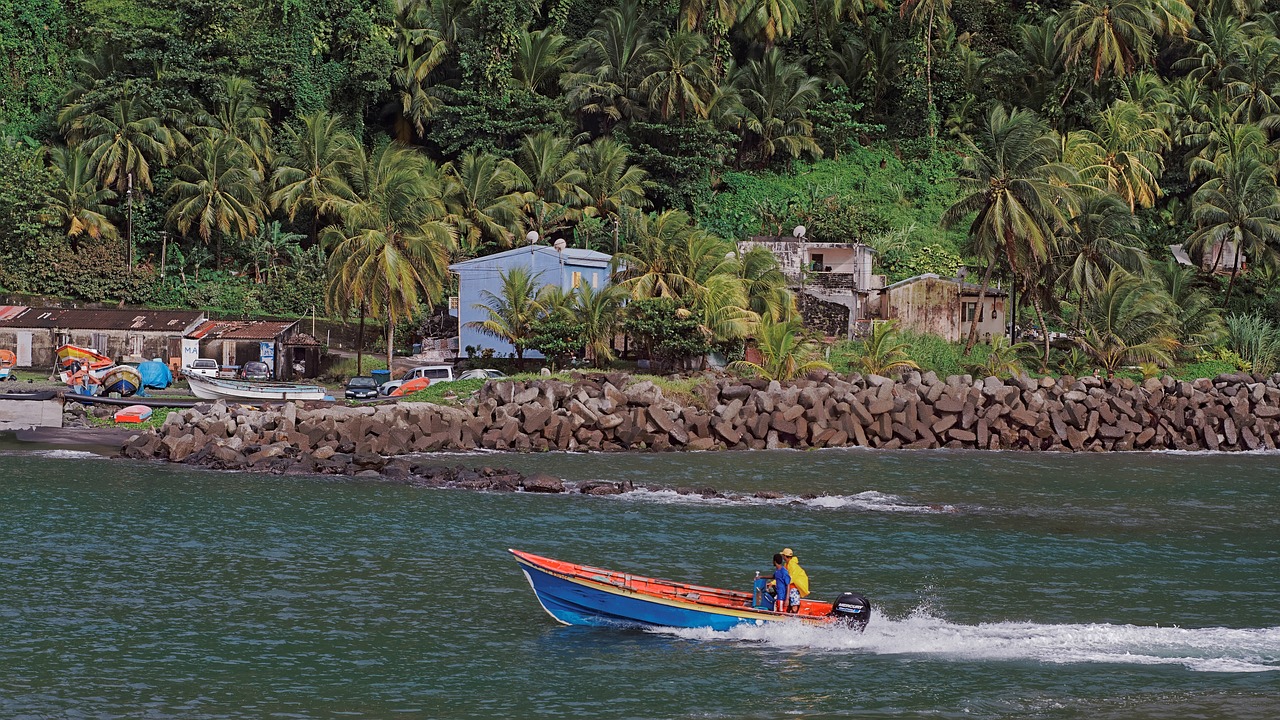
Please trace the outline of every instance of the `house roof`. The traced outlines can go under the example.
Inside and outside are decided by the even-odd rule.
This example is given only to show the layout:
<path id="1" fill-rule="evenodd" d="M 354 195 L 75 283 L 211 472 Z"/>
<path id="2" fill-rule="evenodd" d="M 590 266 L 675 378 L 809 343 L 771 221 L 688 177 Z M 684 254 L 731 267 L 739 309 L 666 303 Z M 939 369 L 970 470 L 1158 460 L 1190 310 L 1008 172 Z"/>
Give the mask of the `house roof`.
<path id="1" fill-rule="evenodd" d="M 563 260 L 564 264 L 592 267 L 607 267 L 612 259 L 611 255 L 590 250 L 566 247 L 563 251 L 558 251 L 553 247 L 542 245 L 534 245 L 521 247 L 452 264 L 448 268 L 455 272 L 474 269 L 486 269 L 496 266 L 507 266 L 510 260 L 517 259 L 521 256 L 539 255 L 557 262 Z"/>
<path id="2" fill-rule="evenodd" d="M 38 308 L 14 306 L 2 306 L 0 310 L 0 327 L 90 330 L 124 330 L 180 333 L 204 318 L 204 313 L 199 311 L 182 311 L 138 309 L 86 309 L 64 308 Z"/>
<path id="3" fill-rule="evenodd" d="M 933 273 L 925 273 L 896 282 L 885 287 L 885 291 L 926 280 L 937 280 L 945 283 L 960 284 L 959 280 L 955 278 L 945 278 Z M 963 282 L 962 293 L 975 295 L 980 293 L 981 286 L 973 283 Z M 1001 289 L 988 286 L 986 296 L 1003 296 L 1008 294 Z"/>
<path id="4" fill-rule="evenodd" d="M 286 344 L 290 346 L 313 346 L 318 347 L 322 344 L 314 337 L 307 333 L 298 332 L 291 335 Z"/>
<path id="5" fill-rule="evenodd" d="M 208 339 L 258 341 L 275 340 L 282 334 L 297 325 L 298 321 L 231 320 L 211 320 L 204 323 L 190 333 L 186 337 L 199 340 Z"/>

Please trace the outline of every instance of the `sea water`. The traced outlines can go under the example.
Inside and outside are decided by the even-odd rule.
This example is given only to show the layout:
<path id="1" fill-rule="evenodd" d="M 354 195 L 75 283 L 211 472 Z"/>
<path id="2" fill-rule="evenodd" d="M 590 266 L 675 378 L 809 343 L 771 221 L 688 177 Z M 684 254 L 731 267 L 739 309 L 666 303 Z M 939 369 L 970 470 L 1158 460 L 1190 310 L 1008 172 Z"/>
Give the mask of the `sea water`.
<path id="1" fill-rule="evenodd" d="M 617 455 L 453 455 L 439 460 L 623 483 L 628 492 L 605 497 L 473 493 L 341 480 L 201 471 L 0 442 L 0 717 L 862 718 L 1280 718 L 1280 475 L 1275 454 L 1070 454 L 832 451 Z M 831 599 L 846 589 L 867 593 L 876 613 L 864 634 L 831 627 L 753 626 L 722 633 L 694 630 L 620 630 L 561 627 L 540 609 L 507 547 L 642 574 L 745 590 L 783 546 L 793 547 L 809 573 L 815 598 Z M 676 493 L 676 487 L 717 490 L 718 495 Z"/>

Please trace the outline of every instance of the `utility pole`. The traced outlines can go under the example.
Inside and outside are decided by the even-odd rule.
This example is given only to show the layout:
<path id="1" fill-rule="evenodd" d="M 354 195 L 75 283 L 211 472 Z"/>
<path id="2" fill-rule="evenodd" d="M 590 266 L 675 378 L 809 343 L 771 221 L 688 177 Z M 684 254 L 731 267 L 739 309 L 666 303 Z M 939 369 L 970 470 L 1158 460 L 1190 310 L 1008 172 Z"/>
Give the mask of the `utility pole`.
<path id="1" fill-rule="evenodd" d="M 162 238 L 162 253 L 160 270 L 161 278 L 165 278 L 166 274 L 167 244 L 167 231 L 162 230 L 160 234 Z"/>
<path id="2" fill-rule="evenodd" d="M 127 213 L 127 231 L 128 253 L 128 262 L 129 274 L 132 275 L 134 262 L 134 248 L 132 236 L 133 208 L 133 182 L 132 173 L 127 173 L 127 189 L 126 193 Z"/>

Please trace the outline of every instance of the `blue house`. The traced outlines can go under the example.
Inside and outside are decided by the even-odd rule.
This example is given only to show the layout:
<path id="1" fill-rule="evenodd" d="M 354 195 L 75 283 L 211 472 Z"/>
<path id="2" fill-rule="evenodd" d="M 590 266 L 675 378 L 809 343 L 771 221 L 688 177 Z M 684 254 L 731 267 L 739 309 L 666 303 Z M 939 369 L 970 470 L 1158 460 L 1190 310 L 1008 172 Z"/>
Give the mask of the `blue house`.
<path id="1" fill-rule="evenodd" d="M 496 356 L 514 356 L 515 349 L 511 344 L 467 326 L 471 322 L 488 320 L 488 310 L 475 307 L 486 300 L 485 291 L 501 297 L 502 275 L 518 267 L 526 268 L 534 275 L 540 286 L 557 285 L 567 292 L 585 285 L 597 290 L 609 284 L 612 256 L 591 250 L 568 248 L 559 249 L 543 245 L 530 245 L 454 264 L 449 269 L 459 275 L 459 300 L 456 312 L 452 311 L 459 319 L 459 349 L 469 347 L 492 348 Z M 527 349 L 525 357 L 542 358 L 541 353 Z"/>

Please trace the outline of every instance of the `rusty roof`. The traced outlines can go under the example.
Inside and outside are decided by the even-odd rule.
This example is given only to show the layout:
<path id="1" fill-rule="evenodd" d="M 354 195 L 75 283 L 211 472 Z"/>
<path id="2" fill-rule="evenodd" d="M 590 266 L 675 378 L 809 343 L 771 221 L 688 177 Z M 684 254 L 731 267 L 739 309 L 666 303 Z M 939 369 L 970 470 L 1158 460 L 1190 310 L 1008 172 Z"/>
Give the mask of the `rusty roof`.
<path id="1" fill-rule="evenodd" d="M 21 312 L 14 312 L 15 306 L 0 307 L 0 327 L 19 328 L 38 328 L 80 330 L 123 330 L 180 333 L 204 317 L 204 313 L 199 311 L 185 311 L 134 309 L 23 308 Z"/>
<path id="2" fill-rule="evenodd" d="M 197 339 L 222 339 L 254 341 L 274 340 L 297 324 L 297 321 L 231 320 L 211 320 L 204 323 L 187 335 L 187 337 Z"/>
<path id="3" fill-rule="evenodd" d="M 314 346 L 318 347 L 322 344 L 310 334 L 300 332 L 291 335 L 286 344 L 290 346 Z"/>

